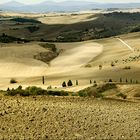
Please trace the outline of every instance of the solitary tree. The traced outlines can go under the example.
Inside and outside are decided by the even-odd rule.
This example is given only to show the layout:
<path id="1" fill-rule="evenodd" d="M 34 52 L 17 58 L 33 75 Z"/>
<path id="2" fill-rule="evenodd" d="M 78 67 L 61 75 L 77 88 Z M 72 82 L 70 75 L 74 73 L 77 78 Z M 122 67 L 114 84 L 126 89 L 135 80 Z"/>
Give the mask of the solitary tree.
<path id="1" fill-rule="evenodd" d="M 78 87 L 79 82 L 78 84 L 78 80 L 76 80 L 76 84 Z"/>
<path id="2" fill-rule="evenodd" d="M 92 84 L 92 80 L 90 80 L 90 84 Z"/>
<path id="3" fill-rule="evenodd" d="M 120 78 L 120 83 L 122 83 L 122 78 Z"/>
<path id="4" fill-rule="evenodd" d="M 68 86 L 72 86 L 73 85 L 71 80 L 69 80 L 67 84 Z"/>
<path id="5" fill-rule="evenodd" d="M 44 76 L 42 76 L 42 80 L 43 86 L 45 84 L 45 80 Z"/>

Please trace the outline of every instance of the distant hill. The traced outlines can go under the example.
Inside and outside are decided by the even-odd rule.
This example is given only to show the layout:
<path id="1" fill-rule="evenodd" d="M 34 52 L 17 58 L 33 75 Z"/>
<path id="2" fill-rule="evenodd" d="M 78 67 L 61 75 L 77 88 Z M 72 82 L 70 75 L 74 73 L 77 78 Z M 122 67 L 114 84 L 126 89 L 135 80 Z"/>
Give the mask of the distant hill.
<path id="1" fill-rule="evenodd" d="M 117 8 L 140 8 L 140 3 L 100 3 L 88 2 L 84 2 L 81 0 L 74 0 L 76 1 L 69 0 L 71 1 L 67 1 L 59 2 L 49 1 L 43 2 L 39 4 L 29 5 L 25 5 L 21 3 L 15 1 L 7 2 L 9 3 L 0 4 L 0 9 L 5 10 L 11 11 L 26 12 L 44 12 L 61 11 L 78 11 L 83 10 L 100 9 Z"/>
<path id="2" fill-rule="evenodd" d="M 11 1 L 3 4 L 0 4 L 4 7 L 10 7 L 8 8 L 12 7 L 16 7 L 14 8 L 18 7 L 22 7 L 26 5 L 23 4 L 15 1 Z"/>
<path id="3" fill-rule="evenodd" d="M 140 13 L 132 13 L 115 12 L 111 13 L 93 14 L 85 17 L 81 15 L 83 14 L 77 15 L 69 14 L 65 16 L 60 15 L 60 19 L 59 16 L 51 17 L 53 18 L 57 20 L 64 20 L 64 22 L 60 24 L 55 23 L 55 20 L 50 24 L 44 23 L 40 20 L 39 22 L 37 18 L 21 18 L 17 17 L 9 18 L 5 18 L 1 23 L 0 33 L 4 33 L 9 36 L 17 37 L 23 39 L 30 40 L 47 41 L 54 42 L 52 41 L 61 42 L 75 42 L 88 40 L 95 39 L 107 38 L 108 37 L 115 36 L 132 32 L 139 32 L 140 30 Z M 80 20 L 74 23 L 66 24 L 67 21 L 68 23 L 75 18 L 79 19 Z M 5 41 L 5 36 L 1 38 L 3 43 Z M 83 21 L 79 18 L 79 15 L 83 17 Z M 48 17 L 42 17 L 46 20 L 49 20 Z M 6 40 L 10 40 L 8 39 L 10 38 L 7 39 L 7 35 Z M 7 25 L 6 27 L 4 26 Z"/>

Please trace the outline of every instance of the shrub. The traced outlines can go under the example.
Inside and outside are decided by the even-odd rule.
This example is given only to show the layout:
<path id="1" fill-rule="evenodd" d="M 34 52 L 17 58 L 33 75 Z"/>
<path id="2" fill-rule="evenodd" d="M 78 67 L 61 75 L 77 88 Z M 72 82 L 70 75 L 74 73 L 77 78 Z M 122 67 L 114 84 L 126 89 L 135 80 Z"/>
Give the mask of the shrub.
<path id="1" fill-rule="evenodd" d="M 140 30 L 140 25 L 136 26 L 135 26 L 129 31 L 132 32 L 139 32 Z"/>
<path id="2" fill-rule="evenodd" d="M 11 43 L 16 41 L 17 43 L 22 42 L 29 42 L 29 40 L 25 39 L 17 38 L 12 36 L 6 35 L 4 32 L 1 36 L 0 34 L 0 42 L 5 43 Z"/>
<path id="3" fill-rule="evenodd" d="M 7 91 L 7 95 L 15 96 L 16 95 L 24 96 L 35 95 L 44 95 L 45 94 L 45 90 L 41 89 L 42 88 L 32 87 L 28 87 L 24 90 L 23 91 L 22 86 L 20 86 L 16 89 L 11 89 L 13 90 L 8 89 Z"/>
<path id="4" fill-rule="evenodd" d="M 140 93 L 137 93 L 133 96 L 136 97 L 140 97 Z"/>
<path id="5" fill-rule="evenodd" d="M 99 89 L 97 88 L 93 86 L 94 87 L 89 88 L 89 91 L 87 88 L 87 95 L 89 96 L 93 96 L 95 98 L 102 98 L 103 96 L 103 94 L 97 90 Z"/>
<path id="6" fill-rule="evenodd" d="M 115 66 L 114 62 L 112 62 L 111 65 L 113 68 Z"/>
<path id="7" fill-rule="evenodd" d="M 93 86 L 93 87 L 97 87 L 97 86 L 96 82 Z"/>
<path id="8" fill-rule="evenodd" d="M 86 97 L 87 96 L 87 92 L 85 91 L 79 91 L 78 94 L 80 97 Z"/>
<path id="9" fill-rule="evenodd" d="M 47 91 L 48 96 L 49 95 L 56 96 L 68 96 L 69 95 L 68 92 L 62 91 Z"/>
<path id="10" fill-rule="evenodd" d="M 103 94 L 101 92 L 97 92 L 95 90 L 92 94 L 92 96 L 94 96 L 96 98 L 103 98 Z"/>
<path id="11" fill-rule="evenodd" d="M 22 90 L 22 86 L 21 85 L 16 89 L 21 90 Z"/>
<path id="12" fill-rule="evenodd" d="M 18 41 L 19 39 L 15 37 L 7 35 L 4 33 L 0 36 L 0 42 L 5 43 L 11 43 L 15 41 Z"/>
<path id="13" fill-rule="evenodd" d="M 78 96 L 78 94 L 77 93 L 73 93 L 70 95 L 74 96 Z"/>
<path id="14" fill-rule="evenodd" d="M 51 85 L 46 88 L 48 89 L 52 89 L 52 86 Z"/>
<path id="15" fill-rule="evenodd" d="M 23 91 L 22 86 L 20 86 L 16 89 L 12 89 L 11 91 L 8 87 L 7 92 L 6 96 L 7 95 L 14 96 L 17 95 L 24 96 L 28 96 L 32 95 L 30 96 L 35 95 L 45 95 L 60 96 L 67 96 L 70 94 L 68 92 L 62 91 L 49 91 L 51 90 L 48 91 L 38 87 L 32 86 L 34 87 L 28 87 L 24 90 Z"/>
<path id="16" fill-rule="evenodd" d="M 97 87 L 98 92 L 100 92 L 101 93 L 106 91 L 110 89 L 116 88 L 116 85 L 112 83 L 109 83 L 105 84 L 101 86 Z"/>
<path id="17" fill-rule="evenodd" d="M 87 68 L 91 68 L 92 67 L 91 64 L 88 64 L 84 66 Z"/>
<path id="18" fill-rule="evenodd" d="M 129 66 L 125 66 L 124 69 L 126 70 L 130 70 L 132 68 Z"/>
<path id="19" fill-rule="evenodd" d="M 28 87 L 25 89 L 25 93 L 31 95 L 44 95 L 45 91 L 46 90 L 42 90 L 44 89 L 38 87 L 32 86 L 33 87 Z"/>
<path id="20" fill-rule="evenodd" d="M 118 94 L 117 95 L 117 96 L 122 98 L 124 99 L 128 98 L 126 97 L 128 96 L 122 93 L 120 93 Z"/>
<path id="21" fill-rule="evenodd" d="M 28 26 L 30 27 L 26 27 L 29 31 L 31 33 L 38 31 L 40 28 L 37 26 Z"/>
<path id="22" fill-rule="evenodd" d="M 11 91 L 8 87 L 7 92 L 6 96 L 7 95 L 13 96 L 17 95 L 17 94 L 16 90 L 12 88 L 12 89 Z"/>
<path id="23" fill-rule="evenodd" d="M 111 79 L 109 79 L 109 82 L 113 82 L 113 80 Z"/>
<path id="24" fill-rule="evenodd" d="M 32 19 L 26 18 L 14 18 L 10 20 L 12 21 L 24 23 L 28 22 L 33 23 L 42 23 L 40 21 Z"/>
<path id="25" fill-rule="evenodd" d="M 27 91 L 22 90 L 19 92 L 20 96 L 30 96 L 30 93 Z"/>
<path id="26" fill-rule="evenodd" d="M 107 83 L 99 86 L 98 85 L 94 85 L 91 87 L 89 87 L 85 89 L 78 92 L 78 95 L 82 97 L 85 96 L 94 96 L 96 98 L 103 98 L 104 94 L 103 96 L 103 92 L 108 91 L 106 90 L 117 88 L 116 84 L 111 83 Z"/>
<path id="27" fill-rule="evenodd" d="M 11 84 L 14 84 L 18 82 L 16 80 L 12 78 L 10 81 Z"/>
<path id="28" fill-rule="evenodd" d="M 45 43 L 47 44 L 40 44 L 41 47 L 49 49 L 54 52 L 57 52 L 57 49 L 55 44 Z"/>

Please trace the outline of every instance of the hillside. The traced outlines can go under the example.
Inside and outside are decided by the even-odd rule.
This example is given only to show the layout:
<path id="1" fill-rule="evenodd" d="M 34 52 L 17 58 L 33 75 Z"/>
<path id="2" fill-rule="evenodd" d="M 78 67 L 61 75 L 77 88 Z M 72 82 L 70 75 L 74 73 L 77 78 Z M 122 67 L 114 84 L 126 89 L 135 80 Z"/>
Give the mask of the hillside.
<path id="1" fill-rule="evenodd" d="M 45 88 L 49 86 L 57 87 L 59 89 L 66 90 L 68 89 L 61 88 L 63 81 L 67 81 L 71 79 L 75 87 L 73 87 L 67 90 L 75 91 L 82 89 L 90 85 L 90 80 L 94 81 L 95 79 L 98 83 L 102 82 L 107 81 L 111 79 L 115 82 L 119 82 L 121 78 L 124 82 L 128 81 L 129 84 L 131 80 L 135 83 L 140 80 L 139 69 L 140 69 L 139 64 L 140 56 L 139 49 L 139 33 L 130 33 L 132 34 L 123 35 L 119 37 L 132 47 L 136 51 L 132 51 L 116 38 L 112 38 L 96 40 L 82 42 L 76 43 L 55 43 L 56 47 L 61 51 L 60 55 L 51 61 L 49 66 L 42 61 L 35 60 L 33 56 L 41 52 L 46 52 L 47 50 L 37 45 L 38 43 L 33 42 L 22 44 L 1 44 L 0 53 L 1 51 L 1 64 L 0 62 L 1 68 L 0 72 L 1 74 L 1 79 L 3 79 L 0 84 L 1 89 L 7 89 L 7 87 L 16 87 L 20 85 L 20 84 L 26 87 L 29 85 L 37 85 Z M 12 85 L 9 82 L 11 78 L 15 78 L 19 83 Z M 45 76 L 45 85 L 42 85 L 42 76 Z M 75 83 L 77 79 L 79 82 L 79 86 L 75 86 Z M 100 71 L 100 64 L 103 67 Z M 21 57 L 25 57 L 22 60 Z"/>
<path id="2" fill-rule="evenodd" d="M 52 14 L 38 15 L 26 18 L 9 17 L 11 18 L 5 16 L 2 18 L 0 22 L 1 26 L 0 28 L 0 32 L 10 36 L 28 39 L 29 40 L 38 40 L 38 41 L 42 40 L 49 41 L 54 42 L 52 41 L 63 42 L 73 42 L 87 40 L 92 39 L 96 39 L 105 38 L 118 35 L 132 32 L 136 32 L 140 31 L 140 23 L 139 25 L 140 17 L 140 13 L 129 13 L 115 12 L 111 13 L 102 14 L 104 13 L 97 14 L 90 13 L 81 13 L 75 14 L 69 13 L 62 15 L 64 14 Z"/>
<path id="3" fill-rule="evenodd" d="M 140 138 L 140 48 L 140 13 L 135 9 L 126 9 L 122 12 L 117 9 L 111 9 L 103 10 L 95 9 L 97 10 L 65 13 L 38 13 L 30 14 L 26 13 L 6 12 L 0 11 L 0 140 L 14 140 L 18 139 L 45 140 L 69 139 L 76 140 L 116 139 L 127 140 L 136 140 Z M 22 11 L 24 6 L 16 2 L 12 3 L 8 2 L 9 8 L 14 7 L 16 11 L 20 7 Z M 69 1 L 70 11 L 72 3 L 79 4 L 74 1 Z M 65 6 L 66 2 L 58 3 Z M 83 2 L 81 5 L 86 8 Z M 53 1 L 49 3 L 55 4 Z M 45 7 L 46 1 L 43 6 Z"/>

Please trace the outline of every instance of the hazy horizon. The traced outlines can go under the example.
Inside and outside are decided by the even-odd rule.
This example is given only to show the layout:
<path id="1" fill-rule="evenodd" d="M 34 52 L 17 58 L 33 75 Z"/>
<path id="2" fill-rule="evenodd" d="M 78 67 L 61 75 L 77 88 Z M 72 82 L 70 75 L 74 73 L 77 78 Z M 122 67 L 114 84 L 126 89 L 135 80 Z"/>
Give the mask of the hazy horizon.
<path id="1" fill-rule="evenodd" d="M 103 1 L 95 0 L 91 1 L 93 0 L 81 0 L 84 1 L 90 2 L 105 3 L 139 3 L 140 1 L 138 0 L 127 0 L 121 1 L 123 0 L 119 0 L 116 2 L 115 0 L 115 2 L 112 0 L 101 0 Z M 52 1 L 50 0 L 0 0 L 0 3 L 6 3 L 11 1 L 15 1 L 25 4 L 35 4 L 47 1 Z M 55 2 L 70 1 L 75 1 L 73 0 L 51 0 Z"/>

